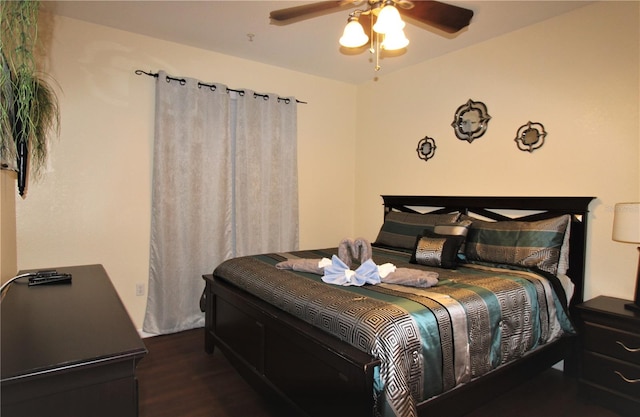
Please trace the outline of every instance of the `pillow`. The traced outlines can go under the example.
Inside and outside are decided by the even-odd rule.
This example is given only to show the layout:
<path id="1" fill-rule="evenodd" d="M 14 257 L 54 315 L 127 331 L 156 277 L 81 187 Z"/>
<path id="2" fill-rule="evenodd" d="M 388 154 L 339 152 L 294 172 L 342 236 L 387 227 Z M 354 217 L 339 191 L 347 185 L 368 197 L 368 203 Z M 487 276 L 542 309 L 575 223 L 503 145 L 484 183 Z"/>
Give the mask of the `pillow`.
<path id="1" fill-rule="evenodd" d="M 441 235 L 455 235 L 466 236 L 468 235 L 468 231 L 472 223 L 472 220 L 462 220 L 457 222 L 447 223 L 439 223 L 434 226 L 434 232 Z"/>
<path id="2" fill-rule="evenodd" d="M 465 255 L 468 260 L 490 262 L 521 266 L 531 268 L 535 267 L 555 275 L 557 274 L 561 250 L 570 218 L 569 214 L 554 218 L 532 222 L 520 221 L 502 221 L 492 222 L 480 220 L 473 220 L 465 244 Z"/>
<path id="3" fill-rule="evenodd" d="M 558 276 L 562 275 L 566 275 L 569 268 L 569 254 L 570 240 L 569 242 L 570 237 L 571 221 L 569 221 L 564 235 L 564 238 L 560 253 L 560 258 L 559 258 L 557 274 Z"/>
<path id="4" fill-rule="evenodd" d="M 461 214 L 460 220 L 454 223 L 437 224 L 434 228 L 434 232 L 441 235 L 459 235 L 465 237 L 468 235 L 468 231 L 472 223 L 472 220 L 466 219 L 462 220 L 463 216 Z M 458 250 L 457 256 L 460 261 L 465 262 L 466 260 L 464 255 L 465 245 L 463 240 L 463 242 Z"/>
<path id="5" fill-rule="evenodd" d="M 410 259 L 410 263 L 425 265 L 450 269 L 455 269 L 457 265 L 456 262 L 458 251 L 464 240 L 464 236 L 458 235 L 442 235 L 425 230 L 422 236 L 418 236 L 415 241 L 414 250 Z"/>
<path id="6" fill-rule="evenodd" d="M 386 216 L 384 222 L 374 243 L 378 245 L 402 249 L 412 250 L 415 246 L 416 236 L 421 235 L 423 230 L 427 229 L 433 232 L 436 224 L 456 222 L 460 214 L 459 212 L 444 214 L 430 214 L 410 213 L 391 211 Z"/>

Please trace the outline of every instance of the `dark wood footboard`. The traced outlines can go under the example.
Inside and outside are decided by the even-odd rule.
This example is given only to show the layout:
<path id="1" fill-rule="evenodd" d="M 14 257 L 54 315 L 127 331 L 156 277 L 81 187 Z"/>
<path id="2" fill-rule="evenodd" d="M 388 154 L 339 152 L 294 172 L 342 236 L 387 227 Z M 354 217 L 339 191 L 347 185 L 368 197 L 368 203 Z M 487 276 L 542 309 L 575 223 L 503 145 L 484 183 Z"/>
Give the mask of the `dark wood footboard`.
<path id="1" fill-rule="evenodd" d="M 211 275 L 203 275 L 206 282 L 205 297 L 205 350 L 211 354 L 215 347 L 219 348 L 234 366 L 255 388 L 268 394 L 277 394 L 287 401 L 302 414 L 317 416 L 372 417 L 374 408 L 373 372 L 379 361 L 367 354 L 309 325 L 286 314 L 255 297 L 235 288 Z"/>

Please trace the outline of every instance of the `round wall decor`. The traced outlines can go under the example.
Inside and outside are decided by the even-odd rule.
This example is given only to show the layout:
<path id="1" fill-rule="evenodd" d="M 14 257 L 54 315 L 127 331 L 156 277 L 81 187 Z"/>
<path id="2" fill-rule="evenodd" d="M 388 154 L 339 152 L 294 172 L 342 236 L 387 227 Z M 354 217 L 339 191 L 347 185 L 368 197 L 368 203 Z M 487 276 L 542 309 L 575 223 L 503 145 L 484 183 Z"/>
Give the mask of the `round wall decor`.
<path id="1" fill-rule="evenodd" d="M 523 151 L 533 152 L 534 150 L 543 146 L 545 138 L 547 134 L 542 124 L 529 121 L 528 123 L 520 127 L 517 133 L 515 140 L 519 149 Z"/>
<path id="2" fill-rule="evenodd" d="M 453 122 L 451 124 L 458 139 L 465 140 L 470 143 L 475 139 L 479 138 L 486 132 L 488 123 L 491 117 L 488 113 L 486 105 L 481 102 L 475 102 L 469 98 L 468 102 L 460 106 L 456 111 Z"/>
<path id="3" fill-rule="evenodd" d="M 426 136 L 418 142 L 417 150 L 418 156 L 421 159 L 427 161 L 433 157 L 435 153 L 436 148 L 435 139 Z"/>

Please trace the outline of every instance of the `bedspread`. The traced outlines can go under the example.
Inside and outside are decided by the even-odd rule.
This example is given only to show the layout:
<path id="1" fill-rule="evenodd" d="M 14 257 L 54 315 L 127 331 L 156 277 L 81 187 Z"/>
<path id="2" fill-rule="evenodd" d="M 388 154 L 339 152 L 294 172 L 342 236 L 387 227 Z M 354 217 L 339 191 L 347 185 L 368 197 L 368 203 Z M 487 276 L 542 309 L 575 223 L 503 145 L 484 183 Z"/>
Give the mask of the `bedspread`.
<path id="1" fill-rule="evenodd" d="M 489 372 L 499 366 L 523 356 L 528 351 L 573 331 L 567 315 L 550 281 L 543 276 L 527 271 L 515 271 L 476 265 L 466 265 L 454 271 L 408 264 L 409 254 L 374 248 L 373 261 L 377 264 L 391 262 L 398 266 L 437 271 L 440 276 L 438 286 L 422 289 L 390 284 L 368 285 L 360 287 L 343 287 L 322 283 L 320 275 L 276 269 L 273 265 L 289 257 L 314 258 L 330 257 L 338 250 L 328 249 L 282 254 L 268 254 L 237 258 L 223 262 L 214 272 L 216 276 L 244 289 L 250 293 L 380 359 L 381 364 L 376 376 L 377 412 L 382 416 L 412 417 L 417 415 L 416 404 Z"/>

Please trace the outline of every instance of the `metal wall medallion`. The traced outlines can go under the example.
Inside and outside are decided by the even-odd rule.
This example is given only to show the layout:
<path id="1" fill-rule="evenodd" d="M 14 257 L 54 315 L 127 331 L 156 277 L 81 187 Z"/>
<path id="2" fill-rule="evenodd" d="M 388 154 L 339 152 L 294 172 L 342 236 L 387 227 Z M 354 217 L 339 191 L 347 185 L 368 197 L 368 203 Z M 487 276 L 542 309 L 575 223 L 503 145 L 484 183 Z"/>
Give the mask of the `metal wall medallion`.
<path id="1" fill-rule="evenodd" d="M 545 138 L 547 134 L 542 124 L 529 121 L 528 123 L 520 127 L 517 133 L 515 140 L 519 149 L 523 151 L 533 152 L 534 150 L 543 146 Z"/>
<path id="2" fill-rule="evenodd" d="M 418 142 L 417 150 L 418 156 L 422 160 L 426 161 L 430 159 L 434 156 L 436 148 L 435 139 L 426 136 Z"/>
<path id="3" fill-rule="evenodd" d="M 459 107 L 456 111 L 453 121 L 451 125 L 454 129 L 457 138 L 461 140 L 465 140 L 470 143 L 475 139 L 479 138 L 486 132 L 488 123 L 491 117 L 488 113 L 486 105 L 481 102 L 475 102 L 469 99 L 467 103 Z"/>

